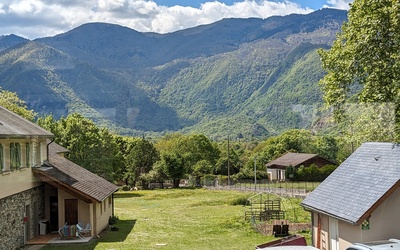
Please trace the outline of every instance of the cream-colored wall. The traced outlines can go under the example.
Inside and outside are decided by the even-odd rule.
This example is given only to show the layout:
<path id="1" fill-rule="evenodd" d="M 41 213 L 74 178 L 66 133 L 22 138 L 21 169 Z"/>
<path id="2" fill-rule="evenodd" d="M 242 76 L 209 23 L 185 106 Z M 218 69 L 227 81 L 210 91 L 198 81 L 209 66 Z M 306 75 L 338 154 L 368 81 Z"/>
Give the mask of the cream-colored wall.
<path id="1" fill-rule="evenodd" d="M 34 176 L 32 172 L 32 167 L 39 164 L 41 162 L 46 159 L 46 142 L 44 138 L 42 139 L 0 139 L 0 143 L 3 147 L 3 169 L 1 169 L 0 182 L 0 199 L 41 185 L 42 184 L 39 179 Z M 21 168 L 18 170 L 14 170 L 10 171 L 10 143 L 21 143 Z M 27 169 L 26 166 L 26 142 L 31 142 L 30 165 Z M 37 152 L 36 157 L 34 156 L 34 152 Z M 45 145 L 40 148 L 40 144 Z M 39 157 L 41 154 L 41 158 Z"/>
<path id="2" fill-rule="evenodd" d="M 390 239 L 391 238 L 400 238 L 400 189 L 398 189 L 372 213 L 369 219 L 370 225 L 370 229 L 362 229 L 361 225 L 356 226 L 346 222 L 339 220 L 338 226 L 339 228 L 339 250 L 344 250 L 353 243 L 360 242 L 365 242 Z M 322 232 L 327 233 L 328 247 L 326 250 L 329 250 L 329 223 L 326 215 L 322 215 Z M 313 227 L 314 231 L 313 240 L 313 244 L 317 247 L 317 213 L 313 213 L 314 220 Z"/>
<path id="3" fill-rule="evenodd" d="M 109 198 L 106 199 L 106 200 L 100 203 L 96 203 L 95 208 L 96 206 L 96 228 L 95 233 L 97 234 L 104 230 L 108 225 L 110 215 L 111 217 L 112 215 L 112 204 L 109 203 Z"/>
<path id="4" fill-rule="evenodd" d="M 313 223 L 312 227 L 313 232 L 312 239 L 312 245 L 316 247 L 318 246 L 317 239 L 318 241 L 318 233 L 320 233 L 320 238 L 319 236 L 320 242 L 320 249 L 323 250 L 328 250 L 330 249 L 329 244 L 330 244 L 329 237 L 329 220 L 328 216 L 321 214 L 320 215 L 321 225 L 321 229 L 322 230 L 318 231 L 318 213 L 314 212 L 312 213 L 313 219 Z"/>
<path id="5" fill-rule="evenodd" d="M 65 224 L 65 204 L 64 200 L 67 199 L 77 199 L 78 201 L 78 222 L 80 222 L 85 225 L 91 221 L 90 214 L 90 203 L 87 203 L 64 191 L 60 189 L 58 189 L 58 199 L 59 207 L 58 205 L 59 215 L 59 224 L 60 226 Z"/>
<path id="6" fill-rule="evenodd" d="M 22 170 L 15 170 L 10 172 L 2 173 L 0 176 L 0 199 L 18 193 L 22 192 L 41 185 L 42 184 L 32 173 L 32 168 L 26 168 Z"/>
<path id="7" fill-rule="evenodd" d="M 87 223 L 90 223 L 92 227 L 92 235 L 98 234 L 102 231 L 108 226 L 108 222 L 109 218 L 112 214 L 112 204 L 109 204 L 109 199 L 107 198 L 104 202 L 88 203 L 78 199 L 78 221 L 81 222 L 85 227 Z M 77 198 L 72 195 L 64 191 L 59 189 L 58 193 L 59 205 L 59 225 L 65 225 L 65 212 L 64 199 L 70 199 Z M 105 209 L 104 207 L 104 203 L 106 203 Z"/>
<path id="8" fill-rule="evenodd" d="M 285 170 L 277 169 L 267 169 L 267 172 L 271 178 L 271 180 L 285 180 Z M 278 176 L 278 171 L 282 172 L 281 173 L 281 177 L 279 179 Z"/>
<path id="9" fill-rule="evenodd" d="M 353 226 L 347 223 L 342 222 L 339 226 L 339 229 L 341 233 L 341 240 L 340 249 L 344 249 L 348 246 L 355 242 L 365 242 L 389 239 L 392 238 L 400 238 L 400 189 L 397 189 L 394 193 L 379 206 L 371 215 L 369 219 L 370 225 L 370 229 L 364 230 L 361 229 L 361 225 L 359 226 Z"/>

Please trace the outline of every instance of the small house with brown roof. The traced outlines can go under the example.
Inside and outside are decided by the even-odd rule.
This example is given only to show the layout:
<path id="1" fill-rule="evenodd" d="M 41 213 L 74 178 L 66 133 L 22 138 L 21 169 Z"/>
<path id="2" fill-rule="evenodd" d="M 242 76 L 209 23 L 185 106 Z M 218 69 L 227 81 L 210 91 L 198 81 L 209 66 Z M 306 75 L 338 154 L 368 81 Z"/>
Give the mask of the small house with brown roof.
<path id="1" fill-rule="evenodd" d="M 400 239 L 400 144 L 371 142 L 363 144 L 349 157 L 311 193 L 305 198 L 301 204 L 305 209 L 311 212 L 312 220 L 312 242 L 315 247 L 324 250 L 344 250 L 353 243 L 386 240 L 393 238 Z"/>
<path id="2" fill-rule="evenodd" d="M 45 192 L 46 200 L 58 200 L 58 211 L 54 208 L 51 208 L 56 204 L 48 203 L 49 209 L 45 210 L 45 214 L 46 218 L 50 218 L 50 226 L 52 231 L 56 230 L 65 223 L 68 225 L 74 225 L 80 222 L 84 225 L 90 223 L 92 227 L 92 234 L 99 234 L 108 224 L 108 219 L 113 213 L 113 200 L 112 195 L 118 189 L 115 185 L 107 181 L 101 177 L 70 161 L 58 153 L 64 153 L 66 149 L 54 143 L 49 143 L 49 160 L 39 167 L 33 169 L 33 173 L 45 183 Z"/>
<path id="3" fill-rule="evenodd" d="M 267 171 L 270 180 L 286 180 L 286 171 L 288 167 L 292 167 L 297 168 L 301 166 L 307 167 L 314 164 L 318 167 L 322 167 L 328 165 L 334 164 L 334 163 L 321 157 L 316 154 L 297 153 L 289 152 L 284 155 L 266 164 Z"/>
<path id="4" fill-rule="evenodd" d="M 92 225 L 89 235 L 96 235 L 107 227 L 109 217 L 113 215 L 113 193 L 117 190 L 117 186 L 66 159 L 62 155 L 68 151 L 53 142 L 54 135 L 35 124 L 19 116 L 0 106 L 0 214 L 1 218 L 0 223 L 0 249 L 15 249 L 40 234 L 58 230 L 66 224 L 73 225 L 80 223 Z M 38 225 L 49 225 L 44 227 Z"/>

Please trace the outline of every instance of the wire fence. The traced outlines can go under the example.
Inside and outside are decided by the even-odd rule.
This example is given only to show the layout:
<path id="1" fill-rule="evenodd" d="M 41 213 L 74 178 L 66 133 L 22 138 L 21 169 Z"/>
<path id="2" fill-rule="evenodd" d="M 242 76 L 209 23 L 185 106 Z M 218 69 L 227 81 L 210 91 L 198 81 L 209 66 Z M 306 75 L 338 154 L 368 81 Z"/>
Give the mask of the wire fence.
<path id="1" fill-rule="evenodd" d="M 210 189 L 231 190 L 249 191 L 256 192 L 264 192 L 276 194 L 276 195 L 293 197 L 304 198 L 320 184 L 319 182 L 302 182 L 280 181 L 258 180 L 255 182 L 252 180 L 241 180 L 235 181 L 231 180 L 230 182 L 222 180 L 223 181 L 216 179 L 212 180 L 203 180 L 202 186 Z"/>

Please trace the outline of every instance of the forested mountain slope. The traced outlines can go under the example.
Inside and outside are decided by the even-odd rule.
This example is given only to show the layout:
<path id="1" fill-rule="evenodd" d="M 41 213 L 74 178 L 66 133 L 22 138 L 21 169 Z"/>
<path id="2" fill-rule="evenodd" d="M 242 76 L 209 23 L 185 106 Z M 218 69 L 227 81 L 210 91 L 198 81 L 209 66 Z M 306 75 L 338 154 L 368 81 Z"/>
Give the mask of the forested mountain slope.
<path id="1" fill-rule="evenodd" d="M 12 42 L 2 42 L 7 36 L 0 36 L 0 86 L 4 89 L 14 91 L 40 114 L 53 114 L 57 117 L 72 112 L 79 112 L 101 125 L 111 127 L 120 133 L 129 134 L 157 133 L 175 131 L 203 133 L 213 137 L 241 134 L 245 136 L 264 136 L 290 128 L 306 128 L 310 126 L 322 101 L 318 83 L 323 74 L 317 52 L 318 48 L 329 48 L 347 14 L 344 10 L 324 9 L 307 15 L 293 15 L 263 19 L 225 19 L 215 23 L 167 34 L 143 33 L 121 26 L 103 23 L 86 24 L 60 35 L 38 39 L 31 41 L 13 36 Z"/>

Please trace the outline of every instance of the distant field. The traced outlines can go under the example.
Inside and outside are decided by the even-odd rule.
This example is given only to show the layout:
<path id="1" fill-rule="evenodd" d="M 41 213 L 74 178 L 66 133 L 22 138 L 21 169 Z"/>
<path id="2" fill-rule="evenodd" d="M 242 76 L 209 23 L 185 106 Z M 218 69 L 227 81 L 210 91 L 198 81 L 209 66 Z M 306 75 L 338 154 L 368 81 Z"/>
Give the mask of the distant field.
<path id="1" fill-rule="evenodd" d="M 120 231 L 107 231 L 101 238 L 82 246 L 47 246 L 43 249 L 105 249 L 109 250 L 116 249 L 160 249 L 165 250 L 194 249 L 254 249 L 258 245 L 276 239 L 271 236 L 264 236 L 254 230 L 248 221 L 243 220 L 245 208 L 241 205 L 234 205 L 255 194 L 249 193 L 242 193 L 234 191 L 216 191 L 201 189 L 165 189 L 161 190 L 124 192 L 115 193 L 115 213 L 119 218 L 119 222 L 115 225 Z M 299 199 L 283 199 L 292 221 L 305 222 L 309 221 L 309 214 L 299 207 Z"/>

